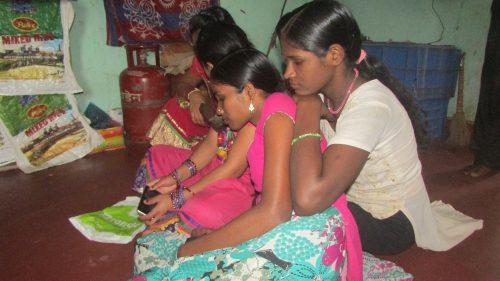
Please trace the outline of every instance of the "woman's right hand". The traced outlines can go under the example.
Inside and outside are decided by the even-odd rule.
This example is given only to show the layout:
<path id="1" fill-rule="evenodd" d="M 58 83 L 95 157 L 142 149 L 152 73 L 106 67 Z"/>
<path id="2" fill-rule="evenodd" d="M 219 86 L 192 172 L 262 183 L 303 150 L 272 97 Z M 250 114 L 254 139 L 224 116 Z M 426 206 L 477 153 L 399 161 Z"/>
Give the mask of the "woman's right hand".
<path id="1" fill-rule="evenodd" d="M 186 243 L 187 243 L 205 235 L 210 233 L 214 231 L 213 229 L 206 228 L 200 227 L 202 228 L 197 228 L 192 230 L 191 235 L 186 241 Z"/>
<path id="2" fill-rule="evenodd" d="M 191 237 L 194 238 L 198 238 L 205 235 L 210 233 L 214 231 L 215 230 L 207 228 L 201 227 L 199 228 L 193 229 L 191 233 Z"/>
<path id="3" fill-rule="evenodd" d="M 321 106 L 321 110 L 320 113 L 321 119 L 324 119 L 328 121 L 329 122 L 334 122 L 336 119 L 334 115 L 330 112 L 326 104 L 327 103 L 322 102 Z"/>
<path id="4" fill-rule="evenodd" d="M 157 190 L 161 193 L 164 194 L 168 194 L 173 191 L 177 188 L 177 184 L 173 177 L 171 175 L 167 175 L 162 177 L 161 177 L 150 182 L 146 185 L 150 186 L 151 190 Z"/>

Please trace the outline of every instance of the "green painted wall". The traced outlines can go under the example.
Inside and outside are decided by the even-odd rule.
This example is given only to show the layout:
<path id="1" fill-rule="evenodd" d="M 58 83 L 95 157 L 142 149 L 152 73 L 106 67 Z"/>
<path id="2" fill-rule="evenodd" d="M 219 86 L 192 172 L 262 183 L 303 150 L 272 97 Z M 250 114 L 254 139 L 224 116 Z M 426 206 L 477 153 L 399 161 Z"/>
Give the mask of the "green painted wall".
<path id="1" fill-rule="evenodd" d="M 221 0 L 221 5 L 229 11 L 239 26 L 248 33 L 249 38 L 259 50 L 265 53 L 267 52 L 274 28 L 280 18 L 280 14 L 284 1 L 280 0 L 268 0 L 270 1 L 260 0 L 247 1 L 239 0 Z M 297 7 L 305 3 L 309 2 L 309 0 L 288 0 L 285 8 L 284 13 L 288 12 Z M 270 50 L 269 57 L 279 66 L 281 61 L 279 46 Z"/>
<path id="2" fill-rule="evenodd" d="M 104 110 L 121 107 L 118 78 L 121 71 L 126 68 L 126 58 L 124 48 L 116 47 L 111 47 L 106 45 L 106 23 L 103 0 L 72 1 L 75 12 L 75 18 L 70 33 L 70 44 L 72 67 L 77 80 L 82 88 L 84 92 L 76 95 L 78 100 L 79 106 L 82 111 L 86 108 L 89 102 L 92 102 Z"/>
<path id="3" fill-rule="evenodd" d="M 374 41 L 389 41 L 427 43 L 439 40 L 442 29 L 439 19 L 443 22 L 444 28 L 441 40 L 433 44 L 454 45 L 466 52 L 465 91 L 465 110 L 468 121 L 474 119 L 477 104 L 480 81 L 480 76 L 490 16 L 489 12 L 491 0 L 375 0 L 342 0 L 349 7 L 357 19 L 363 33 Z M 119 83 L 118 78 L 121 71 L 126 68 L 126 60 L 124 48 L 106 46 L 106 25 L 103 0 L 72 1 L 75 11 L 75 19 L 70 34 L 72 65 L 76 78 L 85 92 L 77 95 L 80 109 L 84 110 L 90 101 L 105 110 L 120 107 Z M 259 50 L 266 52 L 275 25 L 278 20 L 283 1 L 277 0 L 221 0 L 221 4 L 233 15 L 236 21 L 248 34 L 252 41 Z M 288 0 L 285 12 L 309 1 L 307 0 Z M 279 49 L 273 49 L 269 55 L 275 63 L 280 64 Z M 449 117 L 454 113 L 456 100 L 451 98 L 449 108 Z"/>

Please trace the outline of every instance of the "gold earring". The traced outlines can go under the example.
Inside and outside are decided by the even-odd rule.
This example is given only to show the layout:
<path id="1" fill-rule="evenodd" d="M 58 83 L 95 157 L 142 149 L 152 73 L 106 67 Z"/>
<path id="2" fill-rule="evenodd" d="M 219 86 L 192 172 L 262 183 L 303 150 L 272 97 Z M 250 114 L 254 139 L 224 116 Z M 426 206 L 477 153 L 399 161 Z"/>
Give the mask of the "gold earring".
<path id="1" fill-rule="evenodd" d="M 250 104 L 248 108 L 251 114 L 252 113 L 254 113 L 252 112 L 256 109 L 255 108 L 253 104 L 252 100 L 251 99 Z"/>
<path id="2" fill-rule="evenodd" d="M 217 115 L 222 115 L 223 113 L 223 111 L 221 107 L 217 107 L 216 112 Z"/>

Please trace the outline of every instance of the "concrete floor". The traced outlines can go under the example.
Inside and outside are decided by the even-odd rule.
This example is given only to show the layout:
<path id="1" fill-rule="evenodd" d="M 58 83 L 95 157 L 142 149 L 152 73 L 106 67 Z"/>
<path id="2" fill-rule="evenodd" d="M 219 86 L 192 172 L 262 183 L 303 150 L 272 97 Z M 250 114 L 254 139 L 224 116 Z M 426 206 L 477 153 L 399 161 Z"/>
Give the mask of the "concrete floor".
<path id="1" fill-rule="evenodd" d="M 28 175 L 18 170 L 0 172 L 0 219 L 2 226 L 0 233 L 0 273 L 4 280 L 94 280 L 127 280 L 132 274 L 133 242 L 125 245 L 97 243 L 88 240 L 69 223 L 68 218 L 81 214 L 102 209 L 135 194 L 130 190 L 137 166 L 147 147 L 135 145 L 123 150 L 99 153 L 74 162 Z M 500 280 L 500 174 L 476 179 L 462 175 L 461 169 L 472 161 L 472 156 L 467 150 L 451 151 L 437 147 L 420 151 L 425 181 L 432 201 L 438 199 L 451 204 L 457 209 L 473 217 L 484 219 L 484 228 L 476 232 L 462 243 L 447 252 L 433 252 L 413 247 L 401 254 L 384 258 L 393 261 L 415 276 L 415 280 L 482 280 Z"/>

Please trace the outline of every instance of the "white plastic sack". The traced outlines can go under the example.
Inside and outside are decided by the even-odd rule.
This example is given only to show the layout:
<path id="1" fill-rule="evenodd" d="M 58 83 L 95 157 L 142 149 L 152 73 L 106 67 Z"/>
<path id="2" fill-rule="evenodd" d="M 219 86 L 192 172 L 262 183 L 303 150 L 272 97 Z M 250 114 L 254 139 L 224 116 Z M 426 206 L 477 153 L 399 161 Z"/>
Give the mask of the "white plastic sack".
<path id="1" fill-rule="evenodd" d="M 69 45 L 69 30 L 74 18 L 74 11 L 70 0 L 46 0 L 26 3 L 13 1 L 3 2 L 0 8 L 1 15 L 4 19 L 0 25 L 0 58 L 0 95 L 23 95 L 65 93 L 78 93 L 82 91 L 75 78 L 71 68 Z"/>
<path id="2" fill-rule="evenodd" d="M 138 219 L 137 207 L 140 197 L 126 197 L 126 199 L 100 211 L 85 214 L 73 217 L 69 219 L 73 226 L 77 229 L 86 237 L 90 240 L 99 242 L 110 243 L 126 244 L 133 240 L 134 237 L 145 228 L 144 223 Z"/>
<path id="3" fill-rule="evenodd" d="M 69 30 L 74 18 L 74 12 L 70 0 L 48 0 L 44 1 L 3 1 L 0 7 L 0 38 L 0 110 L 0 125 L 6 145 L 11 148 L 18 166 L 24 172 L 29 173 L 76 160 L 86 155 L 103 142 L 103 138 L 89 126 L 80 114 L 73 93 L 83 92 L 73 74 L 70 63 L 69 40 Z"/>
<path id="4" fill-rule="evenodd" d="M 7 142 L 3 135 L 1 125 L 0 127 L 0 166 L 6 165 L 15 162 L 15 158 L 13 150 L 9 144 Z"/>
<path id="5" fill-rule="evenodd" d="M 52 95 L 0 96 L 0 126 L 9 145 L 13 149 L 18 167 L 25 173 L 30 173 L 50 167 L 67 163 L 83 157 L 104 141 L 103 137 L 90 127 L 88 123 L 79 112 L 73 94 L 54 94 Z"/>

